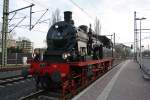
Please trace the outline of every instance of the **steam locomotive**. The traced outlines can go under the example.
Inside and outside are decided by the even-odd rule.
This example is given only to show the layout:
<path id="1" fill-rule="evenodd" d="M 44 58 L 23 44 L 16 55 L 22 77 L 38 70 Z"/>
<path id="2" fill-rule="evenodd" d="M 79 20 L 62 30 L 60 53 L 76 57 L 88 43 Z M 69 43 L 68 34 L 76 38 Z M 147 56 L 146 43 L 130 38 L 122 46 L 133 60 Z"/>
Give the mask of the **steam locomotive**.
<path id="1" fill-rule="evenodd" d="M 28 71 L 29 74 L 33 75 L 36 81 L 36 86 L 39 88 L 47 89 L 48 90 L 62 93 L 64 97 L 66 93 L 70 93 L 75 94 L 78 88 L 87 85 L 90 80 L 95 80 L 110 69 L 112 66 L 112 41 L 105 36 L 103 36 L 96 34 L 91 28 L 91 24 L 89 28 L 85 25 L 82 25 L 78 27 L 75 27 L 74 22 L 72 19 L 72 12 L 68 11 L 67 11 L 65 12 L 64 13 L 64 21 L 61 21 L 57 22 L 51 26 L 47 34 L 47 49 L 45 52 L 43 56 L 43 60 L 39 60 L 35 59 L 27 62 L 30 63 L 30 67 Z"/>
<path id="2" fill-rule="evenodd" d="M 90 27 L 88 32 L 88 27 L 84 25 L 82 25 L 77 28 L 74 26 L 74 22 L 72 19 L 72 12 L 71 12 L 67 11 L 69 12 L 64 12 L 64 21 L 62 21 L 58 22 L 51 26 L 51 27 L 48 32 L 47 37 L 47 45 L 48 47 L 46 52 L 44 56 L 44 60 L 49 61 L 57 62 L 64 61 L 74 61 L 87 60 L 88 58 L 92 60 L 93 59 L 102 59 L 103 57 L 103 47 L 105 47 L 105 52 L 106 50 L 106 49 L 111 47 L 111 43 L 109 39 L 104 36 L 100 36 L 96 34 L 91 34 L 93 33 L 91 27 Z M 92 54 L 93 56 L 93 57 L 91 56 Z M 109 55 L 110 57 L 110 54 Z"/>

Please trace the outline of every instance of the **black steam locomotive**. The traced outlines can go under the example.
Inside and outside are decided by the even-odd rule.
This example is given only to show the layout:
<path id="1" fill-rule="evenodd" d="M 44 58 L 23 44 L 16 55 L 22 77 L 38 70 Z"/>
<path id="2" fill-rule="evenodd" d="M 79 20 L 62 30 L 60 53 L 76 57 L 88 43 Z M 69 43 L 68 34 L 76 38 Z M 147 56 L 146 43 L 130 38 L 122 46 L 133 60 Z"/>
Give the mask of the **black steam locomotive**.
<path id="1" fill-rule="evenodd" d="M 67 11 L 65 12 L 64 13 L 64 21 L 61 21 L 56 23 L 51 26 L 48 32 L 47 37 L 47 50 L 45 53 L 44 57 L 44 61 L 51 62 L 66 62 L 79 61 L 94 60 L 101 59 L 105 57 L 111 57 L 111 46 L 112 44 L 110 40 L 105 36 L 101 36 L 97 34 L 94 33 L 91 28 L 91 24 L 89 28 L 87 26 L 83 25 L 79 26 L 80 27 L 75 27 L 74 22 L 72 19 L 72 12 L 68 11 Z"/>
<path id="2" fill-rule="evenodd" d="M 79 26 L 78 28 L 74 26 L 74 22 L 72 19 L 72 12 L 68 11 L 64 13 L 64 21 L 61 21 L 56 23 L 51 26 L 48 32 L 47 37 L 47 49 L 45 53 L 44 54 L 43 61 L 37 61 L 33 60 L 27 62 L 30 63 L 30 67 L 28 71 L 26 73 L 30 74 L 35 77 L 36 85 L 37 87 L 41 86 L 44 89 L 49 89 L 47 90 L 58 92 L 57 89 L 61 93 L 63 97 L 68 93 L 70 92 L 74 95 L 80 87 L 84 87 L 91 83 L 91 81 L 95 80 L 112 68 L 112 64 L 113 60 L 112 55 L 112 48 L 111 50 L 112 42 L 105 36 L 101 36 L 97 34 L 96 34 L 92 31 L 91 26 L 91 24 L 89 28 L 87 26 L 83 25 Z"/>

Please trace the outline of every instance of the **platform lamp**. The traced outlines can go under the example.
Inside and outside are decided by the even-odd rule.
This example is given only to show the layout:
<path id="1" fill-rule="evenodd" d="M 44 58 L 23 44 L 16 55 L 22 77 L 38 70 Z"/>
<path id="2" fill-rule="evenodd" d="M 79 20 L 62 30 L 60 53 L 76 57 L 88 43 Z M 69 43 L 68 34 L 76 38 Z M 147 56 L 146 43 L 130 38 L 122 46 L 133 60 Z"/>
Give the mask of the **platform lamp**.
<path id="1" fill-rule="evenodd" d="M 142 49 L 141 42 L 141 21 L 147 19 L 143 17 L 141 18 L 137 18 L 135 19 L 140 21 L 140 31 L 139 29 L 140 33 L 140 69 L 141 67 L 142 60 L 142 56 L 141 47 Z"/>

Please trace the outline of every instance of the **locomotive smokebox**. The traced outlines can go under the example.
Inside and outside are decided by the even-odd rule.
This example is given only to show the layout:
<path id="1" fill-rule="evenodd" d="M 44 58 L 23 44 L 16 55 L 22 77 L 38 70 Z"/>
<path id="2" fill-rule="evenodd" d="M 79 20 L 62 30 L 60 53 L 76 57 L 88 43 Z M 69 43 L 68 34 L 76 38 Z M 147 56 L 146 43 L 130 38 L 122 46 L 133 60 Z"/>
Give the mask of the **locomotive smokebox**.
<path id="1" fill-rule="evenodd" d="M 64 14 L 64 21 L 70 23 L 72 20 L 72 12 L 70 11 L 65 11 Z"/>

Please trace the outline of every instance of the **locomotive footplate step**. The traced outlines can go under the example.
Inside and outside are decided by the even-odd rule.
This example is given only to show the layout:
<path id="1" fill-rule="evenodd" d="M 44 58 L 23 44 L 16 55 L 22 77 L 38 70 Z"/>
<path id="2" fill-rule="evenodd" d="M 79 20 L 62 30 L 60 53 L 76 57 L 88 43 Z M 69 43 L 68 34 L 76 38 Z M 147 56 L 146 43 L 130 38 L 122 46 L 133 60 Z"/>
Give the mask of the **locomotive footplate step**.
<path id="1" fill-rule="evenodd" d="M 149 89 L 150 91 L 149 83 L 150 81 L 144 80 L 142 77 L 142 73 L 139 68 L 139 65 L 133 61 L 132 60 L 128 60 L 120 64 L 106 74 L 100 78 L 90 86 L 84 90 L 84 91 L 80 93 L 75 97 L 71 100 L 149 100 L 150 96 L 150 94 Z"/>

